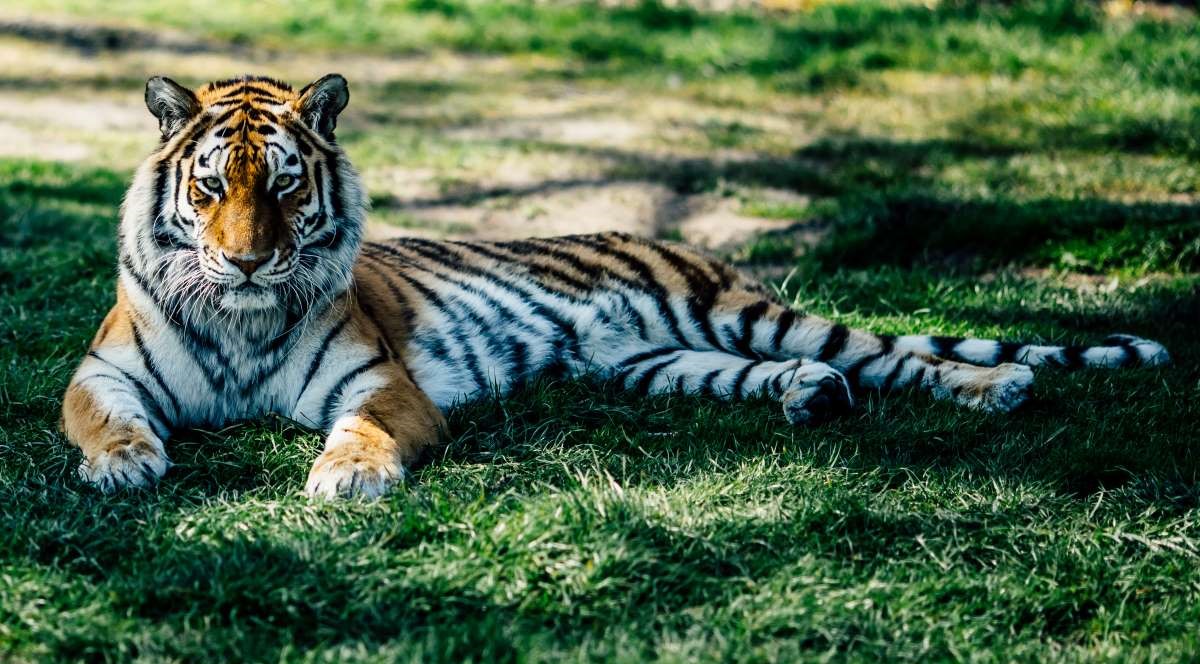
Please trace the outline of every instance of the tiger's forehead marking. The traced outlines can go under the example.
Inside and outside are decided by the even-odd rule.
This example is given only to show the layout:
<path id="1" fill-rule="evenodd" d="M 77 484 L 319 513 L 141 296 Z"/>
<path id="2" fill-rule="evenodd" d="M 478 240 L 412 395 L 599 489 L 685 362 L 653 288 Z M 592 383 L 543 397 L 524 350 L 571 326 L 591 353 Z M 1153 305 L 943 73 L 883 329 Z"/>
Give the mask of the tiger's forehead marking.
<path id="1" fill-rule="evenodd" d="M 238 78 L 212 82 L 199 89 L 196 93 L 203 106 L 228 103 L 252 103 L 270 105 L 289 103 L 295 100 L 297 96 L 291 85 L 266 77 L 247 76 Z"/>
<path id="2" fill-rule="evenodd" d="M 206 112 L 213 116 L 212 135 L 254 148 L 260 148 L 267 139 L 280 133 L 282 117 L 293 112 L 297 96 L 293 89 L 284 83 L 263 77 L 244 77 L 210 83 L 196 92 L 197 96 Z"/>
<path id="3" fill-rule="evenodd" d="M 214 157 L 223 163 L 226 175 L 232 179 L 253 179 L 266 169 L 277 170 L 279 162 L 289 154 L 295 154 L 297 146 L 287 130 L 283 128 L 283 118 L 294 111 L 297 94 L 288 84 L 269 78 L 249 76 L 210 83 L 197 91 L 197 96 L 207 113 L 214 118 L 211 127 L 197 151 L 205 167 Z"/>

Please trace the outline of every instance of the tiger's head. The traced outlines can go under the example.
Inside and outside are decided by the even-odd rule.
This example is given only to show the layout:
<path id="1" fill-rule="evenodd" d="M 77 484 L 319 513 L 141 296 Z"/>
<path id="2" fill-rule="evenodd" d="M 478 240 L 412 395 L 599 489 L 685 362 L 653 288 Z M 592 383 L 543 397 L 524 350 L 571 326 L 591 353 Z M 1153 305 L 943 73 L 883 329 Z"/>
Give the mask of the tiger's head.
<path id="1" fill-rule="evenodd" d="M 332 73 L 297 91 L 276 80 L 251 76 L 215 82 L 193 91 L 165 77 L 150 78 L 145 89 L 146 106 L 158 121 L 162 137 L 161 145 L 140 168 L 124 204 L 122 227 L 122 270 L 129 270 L 141 288 L 171 311 L 209 310 L 226 314 L 289 311 L 300 314 L 346 290 L 361 236 L 365 204 L 359 179 L 333 136 L 337 118 L 350 98 L 345 78 Z"/>

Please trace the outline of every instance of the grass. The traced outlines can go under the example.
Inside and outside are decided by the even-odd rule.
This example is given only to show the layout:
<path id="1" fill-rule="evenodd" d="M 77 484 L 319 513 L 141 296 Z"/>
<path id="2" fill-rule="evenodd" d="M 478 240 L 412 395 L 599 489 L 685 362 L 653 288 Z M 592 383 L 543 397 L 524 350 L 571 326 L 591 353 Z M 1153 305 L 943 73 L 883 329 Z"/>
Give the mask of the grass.
<path id="1" fill-rule="evenodd" d="M 1108 17 L 1096 4 L 1056 3 L 820 3 L 805 12 L 712 14 L 645 4 L 607 10 L 589 3 L 274 3 L 192 13 L 145 1 L 102 5 L 117 26 L 153 36 L 170 26 L 219 44 L 316 58 L 377 57 L 339 129 L 385 223 L 426 232 L 469 233 L 480 226 L 425 216 L 412 197 L 488 214 L 538 196 L 492 177 L 511 169 L 568 192 L 571 178 L 656 186 L 683 201 L 729 200 L 742 216 L 795 223 L 730 250 L 799 307 L 882 333 L 926 332 L 1076 342 L 1123 330 L 1163 341 L 1176 366 L 1156 371 L 1039 373 L 1033 403 L 1009 417 L 967 413 L 917 395 L 866 396 L 852 416 L 814 430 L 790 429 L 770 403 L 727 405 L 677 396 L 639 400 L 587 382 L 542 382 L 513 397 L 452 412 L 451 438 L 406 489 L 378 503 L 315 503 L 298 493 L 321 438 L 279 419 L 180 434 L 168 447 L 176 465 L 156 490 L 101 497 L 74 478 L 78 457 L 56 430 L 60 394 L 112 297 L 115 216 L 127 178 L 154 131 L 102 126 L 65 135 L 89 150 L 71 162 L 24 153 L 0 159 L 0 533 L 0 660 L 558 661 L 1021 660 L 1188 661 L 1200 656 L 1200 348 L 1200 225 L 1195 18 Z M 21 102 L 139 99 L 144 63 L 126 57 L 119 30 L 110 45 L 84 43 L 72 70 L 34 38 L 18 44 L 38 55 L 0 72 L 5 89 Z M 558 114 L 601 124 L 630 116 L 648 123 L 629 142 L 502 131 L 511 122 L 553 123 Z M 100 3 L 28 1 L 28 13 L 88 17 Z M 56 117 L 11 117 L 0 118 L 52 143 Z M 154 57 L 193 72 L 216 56 L 155 52 Z M 687 238 L 687 227 L 661 227 L 661 236 Z"/>

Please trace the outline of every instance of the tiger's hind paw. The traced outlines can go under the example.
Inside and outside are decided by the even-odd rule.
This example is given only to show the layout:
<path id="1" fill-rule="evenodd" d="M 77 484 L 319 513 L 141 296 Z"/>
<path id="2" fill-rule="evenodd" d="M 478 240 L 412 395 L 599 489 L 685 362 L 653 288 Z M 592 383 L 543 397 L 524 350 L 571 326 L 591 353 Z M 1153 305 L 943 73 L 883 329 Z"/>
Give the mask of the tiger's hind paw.
<path id="1" fill-rule="evenodd" d="M 961 389 L 955 392 L 955 399 L 959 403 L 973 409 L 991 413 L 1007 413 L 1017 408 L 1029 399 L 1034 381 L 1033 371 L 1027 366 L 1018 364 L 1006 363 L 986 370 L 982 378 L 974 379 Z"/>
<path id="2" fill-rule="evenodd" d="M 807 363 L 798 369 L 791 384 L 781 398 L 784 415 L 790 423 L 799 426 L 808 426 L 820 424 L 834 417 L 849 412 L 853 406 L 853 398 L 848 384 L 844 376 L 834 368 L 824 363 Z"/>

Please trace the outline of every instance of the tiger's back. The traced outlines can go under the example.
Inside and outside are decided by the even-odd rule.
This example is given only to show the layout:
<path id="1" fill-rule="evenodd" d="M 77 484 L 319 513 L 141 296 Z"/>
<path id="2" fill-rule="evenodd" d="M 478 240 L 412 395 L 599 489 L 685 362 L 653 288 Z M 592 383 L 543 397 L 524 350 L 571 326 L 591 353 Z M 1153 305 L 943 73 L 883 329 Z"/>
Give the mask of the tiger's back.
<path id="1" fill-rule="evenodd" d="M 617 233 L 499 242 L 441 242 L 410 238 L 364 244 L 355 272 L 357 289 L 365 309 L 374 312 L 396 347 L 405 349 L 405 359 L 416 380 L 439 406 L 446 407 L 492 392 L 504 393 L 549 370 L 570 375 L 593 374 L 605 377 L 619 361 L 637 352 L 666 347 L 718 347 L 716 328 L 704 329 L 696 339 L 695 321 L 709 318 L 696 315 L 719 306 L 729 308 L 771 299 L 768 291 L 723 263 L 679 244 L 652 241 Z"/>

